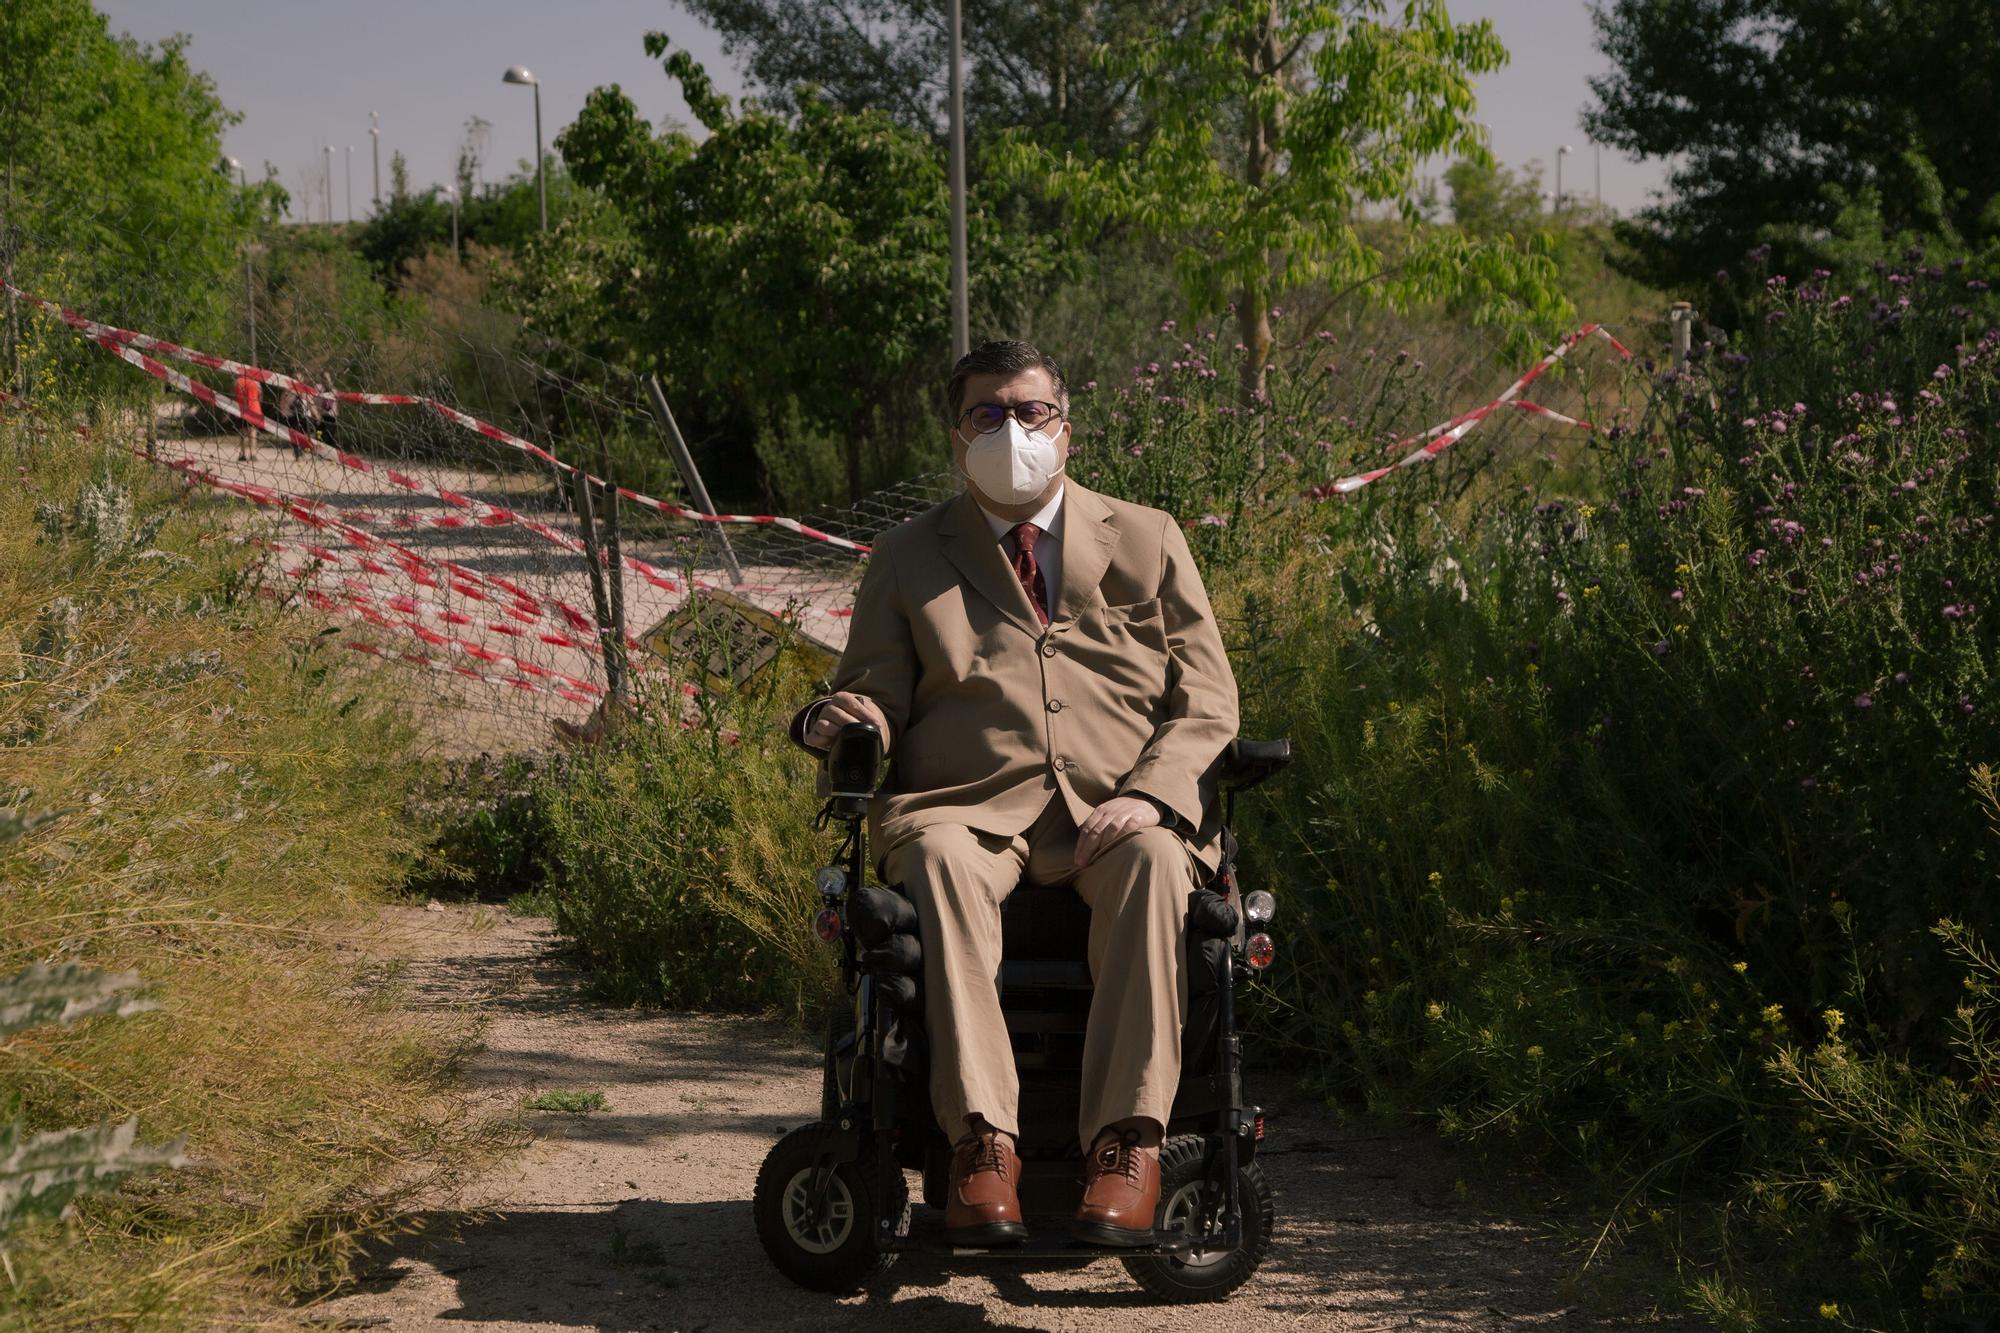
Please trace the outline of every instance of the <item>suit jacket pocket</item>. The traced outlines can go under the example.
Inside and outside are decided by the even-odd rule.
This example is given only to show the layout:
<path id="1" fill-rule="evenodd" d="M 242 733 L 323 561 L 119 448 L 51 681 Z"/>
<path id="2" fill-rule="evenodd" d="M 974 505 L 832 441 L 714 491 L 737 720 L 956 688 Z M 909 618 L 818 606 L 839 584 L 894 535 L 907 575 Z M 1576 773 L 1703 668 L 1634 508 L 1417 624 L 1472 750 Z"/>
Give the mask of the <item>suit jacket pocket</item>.
<path id="1" fill-rule="evenodd" d="M 1081 617 L 1077 627 L 1078 646 L 1094 660 L 1088 663 L 1101 677 L 1116 685 L 1143 712 L 1157 708 L 1167 689 L 1168 648 L 1162 603 L 1157 598 L 1128 604 L 1096 608 Z"/>
<path id="2" fill-rule="evenodd" d="M 1099 618 L 1108 626 L 1133 625 L 1149 621 L 1160 622 L 1163 639 L 1164 631 L 1162 602 L 1157 597 L 1143 601 L 1121 605 L 1106 605 L 1086 614 L 1084 619 Z"/>

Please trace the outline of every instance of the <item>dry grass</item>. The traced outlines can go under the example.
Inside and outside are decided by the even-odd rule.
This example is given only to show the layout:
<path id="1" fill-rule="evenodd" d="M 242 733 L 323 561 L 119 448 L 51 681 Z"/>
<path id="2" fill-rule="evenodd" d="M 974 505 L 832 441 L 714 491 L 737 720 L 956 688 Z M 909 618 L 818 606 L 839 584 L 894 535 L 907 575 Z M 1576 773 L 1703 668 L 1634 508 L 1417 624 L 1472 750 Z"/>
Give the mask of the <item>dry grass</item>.
<path id="1" fill-rule="evenodd" d="M 263 1323 L 283 1316 L 284 1302 L 337 1276 L 369 1230 L 387 1225 L 396 1196 L 463 1162 L 479 1137 L 459 1128 L 450 1073 L 471 1032 L 461 1024 L 412 1017 L 369 973 L 363 944 L 380 897 L 428 836 L 404 817 L 401 796 L 417 773 L 407 733 L 367 700 L 364 677 L 320 646 L 313 628 L 238 593 L 239 551 L 217 518 L 185 507 L 177 491 L 119 450 L 0 426 L 0 462 L 14 474 L 0 504 L 0 801 L 62 817 L 0 850 L 0 973 L 38 961 L 72 960 L 141 973 L 161 1007 L 138 1017 L 40 1029 L 0 1046 L 0 1097 L 38 1128 L 138 1115 L 146 1139 L 187 1135 L 190 1166 L 81 1203 L 66 1220 L 27 1227 L 4 1241 L 0 1326 L 45 1328 Z M 107 480 L 134 500 L 132 524 L 68 513 L 84 487 Z M 171 513 L 148 548 L 127 543 L 156 513 Z M 47 504 L 66 512 L 57 535 L 36 513 Z"/>

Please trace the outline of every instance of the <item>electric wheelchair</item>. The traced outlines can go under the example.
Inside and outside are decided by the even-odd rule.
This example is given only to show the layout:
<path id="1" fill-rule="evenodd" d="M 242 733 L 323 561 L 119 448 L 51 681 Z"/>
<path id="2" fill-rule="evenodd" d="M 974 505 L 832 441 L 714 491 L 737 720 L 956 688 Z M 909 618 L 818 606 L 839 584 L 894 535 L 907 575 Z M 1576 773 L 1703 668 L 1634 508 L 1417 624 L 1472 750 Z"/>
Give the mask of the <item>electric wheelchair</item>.
<path id="1" fill-rule="evenodd" d="M 1231 822 L 1235 796 L 1274 774 L 1290 760 L 1288 741 L 1233 741 L 1209 774 L 1208 832 L 1220 833 L 1219 867 L 1191 897 L 1187 929 L 1190 1005 L 1183 1040 L 1182 1078 L 1161 1149 L 1161 1195 L 1151 1246 L 1101 1249 L 1071 1238 L 1066 1221 L 1079 1201 L 1084 1148 L 1076 1139 L 1082 1048 L 1092 985 L 1085 954 L 1090 911 L 1072 890 L 1023 884 L 1004 902 L 1000 996 L 1020 1079 L 1020 1198 L 1031 1237 L 1016 1246 L 978 1250 L 954 1248 L 943 1238 L 942 1217 L 952 1150 L 930 1107 L 922 1001 L 922 961 L 915 908 L 896 888 L 869 884 L 864 820 L 883 763 L 882 737 L 872 725 L 844 726 L 822 760 L 828 799 L 820 826 L 837 825 L 843 838 L 833 862 L 818 871 L 817 936 L 840 949 L 845 998 L 834 1010 L 826 1039 L 820 1119 L 786 1134 L 766 1156 L 756 1182 L 752 1211 L 760 1242 L 781 1272 L 808 1289 L 845 1293 L 862 1285 L 901 1253 L 924 1252 L 983 1262 L 1059 1265 L 1116 1257 L 1155 1298 L 1175 1303 L 1222 1300 L 1250 1278 L 1266 1254 L 1275 1220 L 1273 1195 L 1256 1159 L 1265 1119 L 1244 1097 L 1235 999 L 1238 983 L 1273 960 L 1271 893 L 1239 893 Z M 923 1208 L 910 1208 L 904 1170 L 921 1171 Z"/>

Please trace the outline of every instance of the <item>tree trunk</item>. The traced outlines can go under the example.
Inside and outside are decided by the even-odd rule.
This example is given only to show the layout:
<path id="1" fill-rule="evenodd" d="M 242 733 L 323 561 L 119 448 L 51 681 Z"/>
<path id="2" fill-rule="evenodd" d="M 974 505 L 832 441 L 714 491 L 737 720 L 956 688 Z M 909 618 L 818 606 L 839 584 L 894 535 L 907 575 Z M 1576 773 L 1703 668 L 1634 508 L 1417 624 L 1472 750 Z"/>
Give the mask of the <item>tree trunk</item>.
<path id="1" fill-rule="evenodd" d="M 1267 371 L 1274 340 L 1271 326 L 1268 288 L 1261 284 L 1238 292 L 1236 308 L 1239 341 L 1246 347 L 1240 375 L 1239 396 L 1243 406 L 1250 407 L 1263 398 L 1267 387 Z"/>
<path id="2" fill-rule="evenodd" d="M 872 412 L 866 408 L 856 414 L 847 432 L 843 445 L 846 476 L 850 504 L 858 505 L 862 498 L 862 438 L 872 422 Z"/>
<path id="3" fill-rule="evenodd" d="M 1259 274 L 1237 294 L 1237 318 L 1240 340 L 1246 348 L 1238 392 L 1243 407 L 1250 407 L 1263 398 L 1267 385 L 1267 370 L 1274 341 L 1270 321 L 1270 253 L 1259 252 Z M 1278 168 L 1283 120 L 1283 98 L 1270 98 L 1265 109 L 1260 111 L 1255 95 L 1245 102 L 1245 161 L 1247 182 L 1259 196 L 1266 188 L 1265 181 Z M 1281 19 L 1277 0 L 1270 0 L 1260 28 L 1246 39 L 1240 52 L 1254 84 L 1267 84 L 1282 78 Z"/>

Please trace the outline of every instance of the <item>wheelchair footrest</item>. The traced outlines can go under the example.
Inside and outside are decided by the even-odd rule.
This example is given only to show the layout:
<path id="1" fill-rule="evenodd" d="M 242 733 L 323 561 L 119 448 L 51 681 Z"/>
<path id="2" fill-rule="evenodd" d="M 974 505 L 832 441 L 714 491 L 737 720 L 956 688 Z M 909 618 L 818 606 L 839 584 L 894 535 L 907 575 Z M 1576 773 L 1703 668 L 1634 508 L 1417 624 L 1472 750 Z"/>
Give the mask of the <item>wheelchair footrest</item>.
<path id="1" fill-rule="evenodd" d="M 887 1248 L 900 1252 L 948 1254 L 957 1259 L 983 1258 L 1003 1262 L 1091 1261 L 1096 1259 L 1126 1257 L 1185 1257 L 1191 1250 L 1190 1238 L 1178 1231 L 1155 1232 L 1155 1243 L 1149 1246 L 1117 1247 L 1088 1244 L 1069 1235 L 1067 1216 L 1031 1216 L 1028 1220 L 1030 1235 L 1018 1244 L 992 1248 L 968 1248 L 951 1245 L 943 1236 L 943 1211 L 925 1207 L 912 1209 L 909 1231 Z"/>

